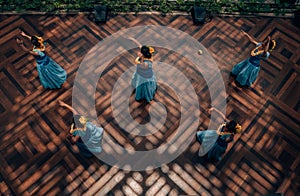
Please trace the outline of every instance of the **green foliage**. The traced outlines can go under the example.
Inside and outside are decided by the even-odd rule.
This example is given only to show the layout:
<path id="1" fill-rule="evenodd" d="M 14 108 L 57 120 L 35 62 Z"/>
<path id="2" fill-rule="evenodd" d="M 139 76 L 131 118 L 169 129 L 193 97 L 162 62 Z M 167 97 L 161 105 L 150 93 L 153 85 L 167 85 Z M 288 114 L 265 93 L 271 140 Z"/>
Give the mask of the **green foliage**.
<path id="1" fill-rule="evenodd" d="M 299 5 L 293 5 L 291 0 L 275 0 L 271 3 L 267 4 L 264 0 L 0 0 L 0 11 L 16 11 L 20 12 L 29 11 L 34 11 L 57 12 L 62 10 L 67 11 L 93 11 L 94 5 L 99 4 L 108 6 L 112 13 L 127 12 L 135 12 L 137 13 L 143 11 L 158 11 L 164 14 L 176 11 L 188 12 L 194 6 L 201 6 L 206 7 L 210 15 L 216 15 L 220 13 L 229 13 L 238 12 L 242 14 L 257 13 L 263 12 L 266 13 L 274 13 L 280 15 L 284 14 L 300 8 Z"/>

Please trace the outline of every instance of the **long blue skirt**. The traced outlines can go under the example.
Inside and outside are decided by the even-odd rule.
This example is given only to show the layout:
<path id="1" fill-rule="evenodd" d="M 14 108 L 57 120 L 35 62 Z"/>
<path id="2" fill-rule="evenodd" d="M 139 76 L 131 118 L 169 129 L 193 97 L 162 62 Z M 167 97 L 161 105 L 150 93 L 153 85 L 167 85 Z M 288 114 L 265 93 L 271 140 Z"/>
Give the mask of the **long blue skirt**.
<path id="1" fill-rule="evenodd" d="M 133 74 L 132 83 L 131 83 L 134 88 L 135 88 L 136 92 L 135 96 L 135 100 L 139 101 L 144 99 L 148 102 L 149 102 L 153 99 L 157 89 L 157 83 L 156 78 L 154 74 L 153 75 L 151 78 L 145 78 L 141 76 L 136 72 Z"/>
<path id="2" fill-rule="evenodd" d="M 226 151 L 228 145 L 223 143 L 222 145 L 217 142 L 218 138 L 218 136 L 214 130 L 207 130 L 205 131 L 198 131 L 196 134 L 197 142 L 198 140 L 201 145 L 198 155 L 201 156 L 207 155 L 208 158 L 214 160 L 219 161 L 223 158 L 222 157 Z"/>
<path id="3" fill-rule="evenodd" d="M 79 149 L 81 154 L 84 156 L 89 158 L 93 156 L 93 155 L 87 147 L 83 142 L 76 142 L 76 146 L 77 145 Z"/>
<path id="4" fill-rule="evenodd" d="M 212 149 L 208 152 L 208 158 L 214 160 L 219 161 L 223 158 L 222 157 L 226 151 L 227 147 L 227 143 L 225 146 L 222 146 L 217 143 L 216 142 Z"/>
<path id="5" fill-rule="evenodd" d="M 81 137 L 76 143 L 80 151 L 80 153 L 87 157 L 92 157 L 94 153 L 95 154 L 98 154 L 102 152 L 102 145 L 101 145 L 104 129 L 90 122 L 87 122 L 86 125 L 86 129 L 85 131 L 81 130 L 78 130 L 73 133 L 73 135 L 77 135 Z M 81 139 L 81 138 L 85 138 L 86 139 Z"/>
<path id="6" fill-rule="evenodd" d="M 257 78 L 260 70 L 260 66 L 256 66 L 251 63 L 248 57 L 248 59 L 245 60 L 241 62 L 234 66 L 232 70 L 232 74 L 236 77 L 236 81 L 239 82 L 240 85 L 250 87 L 254 82 Z"/>
<path id="7" fill-rule="evenodd" d="M 40 81 L 43 87 L 46 88 L 53 89 L 60 88 L 62 84 L 66 81 L 67 75 L 66 71 L 59 65 L 53 60 L 50 57 L 46 56 L 45 56 L 42 61 L 37 61 L 37 69 Z"/>

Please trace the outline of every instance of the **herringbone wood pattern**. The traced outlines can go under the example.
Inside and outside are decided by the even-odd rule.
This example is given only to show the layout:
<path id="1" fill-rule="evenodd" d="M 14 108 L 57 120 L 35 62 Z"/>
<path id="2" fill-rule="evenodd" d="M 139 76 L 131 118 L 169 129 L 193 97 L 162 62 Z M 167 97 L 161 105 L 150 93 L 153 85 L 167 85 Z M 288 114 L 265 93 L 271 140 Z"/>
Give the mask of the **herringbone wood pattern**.
<path id="1" fill-rule="evenodd" d="M 269 18 L 260 18 L 216 17 L 209 23 L 199 26 L 193 24 L 190 16 L 127 15 L 114 16 L 105 24 L 97 25 L 87 19 L 87 15 L 61 15 L 57 16 L 47 15 L 36 16 L 22 15 L 1 15 L 0 20 L 0 60 L 1 100 L 0 111 L 1 137 L 0 150 L 0 182 L 2 194 L 21 195 L 85 194 L 112 195 L 235 195 L 259 195 L 278 192 L 288 195 L 300 195 L 300 158 L 299 153 L 300 131 L 300 29 L 294 27 L 289 19 Z M 56 100 L 60 98 L 71 105 L 72 88 L 76 72 L 85 54 L 99 41 L 123 28 L 147 24 L 156 25 L 164 25 L 184 31 L 198 40 L 208 49 L 217 62 L 226 85 L 227 95 L 227 116 L 231 119 L 237 119 L 243 126 L 245 130 L 229 147 L 223 160 L 218 163 L 212 163 L 197 157 L 199 144 L 194 140 L 187 150 L 172 162 L 156 169 L 142 172 L 132 172 L 124 171 L 106 164 L 95 158 L 87 159 L 80 155 L 76 146 L 72 146 L 66 139 L 67 132 L 69 128 L 71 115 L 57 105 Z M 96 107 L 99 119 L 106 132 L 122 145 L 132 147 L 139 150 L 156 148 L 176 130 L 180 115 L 177 109 L 179 105 L 177 96 L 168 87 L 160 86 L 155 99 L 165 104 L 168 110 L 167 120 L 160 132 L 152 137 L 138 137 L 123 132 L 113 118 L 110 100 L 111 92 L 116 80 L 131 65 L 136 51 L 120 57 L 113 62 L 99 82 L 96 93 Z M 20 26 L 28 33 L 42 35 L 47 42 L 48 55 L 65 68 L 68 74 L 67 82 L 59 90 L 44 90 L 40 84 L 33 57 L 20 50 L 14 39 L 19 31 Z M 250 42 L 240 34 L 241 29 L 261 40 L 269 34 L 278 41 L 278 45 L 268 61 L 263 61 L 259 77 L 251 89 L 239 89 L 229 76 L 231 68 L 250 54 Z M 193 71 L 192 66 L 175 54 L 170 53 L 167 59 L 159 59 L 171 62 L 176 61 L 177 66 L 189 77 L 199 98 L 201 111 L 199 129 L 204 130 L 208 127 L 210 115 L 205 111 L 210 105 L 210 96 L 207 86 L 200 73 Z M 130 100 L 132 117 L 144 124 L 146 116 L 143 103 L 136 103 L 133 98 Z M 169 51 L 161 49 L 160 54 L 165 54 Z"/>

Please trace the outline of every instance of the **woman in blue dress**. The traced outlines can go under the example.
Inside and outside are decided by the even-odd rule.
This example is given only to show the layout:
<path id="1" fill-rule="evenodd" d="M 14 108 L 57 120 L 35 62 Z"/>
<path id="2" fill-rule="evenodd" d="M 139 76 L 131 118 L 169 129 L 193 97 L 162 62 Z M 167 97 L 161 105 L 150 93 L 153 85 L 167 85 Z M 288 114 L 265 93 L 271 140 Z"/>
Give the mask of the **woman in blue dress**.
<path id="1" fill-rule="evenodd" d="M 133 75 L 132 81 L 132 85 L 135 90 L 135 100 L 138 101 L 145 100 L 149 103 L 153 99 L 157 89 L 157 84 L 156 77 L 154 73 L 152 68 L 154 48 L 147 46 L 142 46 L 139 54 L 135 61 L 136 65 L 136 70 Z"/>
<path id="2" fill-rule="evenodd" d="M 260 60 L 262 59 L 266 59 L 270 56 L 270 52 L 275 48 L 276 44 L 275 40 L 271 40 L 270 36 L 268 36 L 266 40 L 261 43 L 258 42 L 252 37 L 248 34 L 246 32 L 242 31 L 243 34 L 247 36 L 250 41 L 251 42 L 257 46 L 251 51 L 251 55 L 250 57 L 234 66 L 231 72 L 231 74 L 235 79 L 238 86 L 245 87 L 250 87 L 254 82 L 257 78 L 260 70 Z"/>
<path id="3" fill-rule="evenodd" d="M 52 59 L 45 54 L 45 46 L 44 42 L 42 38 L 37 36 L 30 36 L 21 31 L 21 35 L 26 38 L 30 39 L 32 44 L 33 44 L 33 49 L 31 50 L 27 49 L 24 45 L 23 40 L 17 38 L 17 42 L 24 51 L 28 52 L 32 55 L 33 55 L 36 60 L 37 65 L 37 69 L 39 77 L 41 83 L 44 88 L 55 89 L 60 88 L 65 81 L 66 81 L 67 75 L 66 71 Z"/>
<path id="4" fill-rule="evenodd" d="M 214 161 L 219 161 L 221 160 L 223 155 L 226 151 L 228 144 L 228 143 L 232 142 L 235 134 L 243 132 L 241 127 L 236 121 L 232 120 L 231 120 L 220 125 L 218 129 L 216 130 L 212 130 L 198 131 L 196 134 L 196 139 L 201 145 L 198 154 L 199 156 L 203 156 L 207 155 L 208 158 Z M 224 115 L 221 112 L 214 108 L 211 108 L 209 111 L 215 110 L 217 112 L 221 115 L 226 119 Z"/>
<path id="5" fill-rule="evenodd" d="M 77 145 L 79 149 L 81 154 L 86 157 L 89 158 L 93 156 L 93 154 L 98 154 L 102 152 L 101 141 L 102 143 L 103 132 L 104 132 L 103 128 L 96 125 L 91 122 L 89 122 L 87 118 L 84 116 L 79 114 L 74 108 L 60 100 L 58 102 L 60 106 L 64 107 L 71 111 L 73 114 L 73 122 L 70 129 L 70 134 L 69 132 L 68 138 L 72 144 L 76 144 Z"/>

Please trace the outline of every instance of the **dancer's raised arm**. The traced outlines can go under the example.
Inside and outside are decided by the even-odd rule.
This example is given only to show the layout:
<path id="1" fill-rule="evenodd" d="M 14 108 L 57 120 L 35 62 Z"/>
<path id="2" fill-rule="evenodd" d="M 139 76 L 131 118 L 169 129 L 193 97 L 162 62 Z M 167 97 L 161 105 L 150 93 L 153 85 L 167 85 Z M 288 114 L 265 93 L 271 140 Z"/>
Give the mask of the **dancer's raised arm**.
<path id="1" fill-rule="evenodd" d="M 20 35 L 22 35 L 24 37 L 29 39 L 30 40 L 31 40 L 31 36 L 27 35 L 24 31 L 21 30 Z"/>
<path id="2" fill-rule="evenodd" d="M 23 40 L 22 40 L 18 38 L 16 38 L 17 45 L 18 44 L 21 48 L 22 50 L 31 54 L 31 55 L 38 56 L 38 53 L 31 50 L 25 47 Z"/>
<path id="3" fill-rule="evenodd" d="M 271 39 L 269 35 L 267 38 L 266 44 L 264 48 L 264 52 L 267 53 L 269 50 L 270 41 Z"/>
<path id="4" fill-rule="evenodd" d="M 226 120 L 224 121 L 229 121 L 223 113 L 217 109 L 213 107 L 207 110 L 210 114 L 213 110 L 215 111 L 224 119 Z"/>
<path id="5" fill-rule="evenodd" d="M 141 50 L 142 46 L 135 38 L 132 37 L 127 38 L 131 40 L 137 45 L 138 45 L 139 49 L 140 48 Z"/>
<path id="6" fill-rule="evenodd" d="M 74 114 L 72 115 L 78 115 L 79 113 L 72 107 L 64 102 L 60 100 L 58 100 L 58 104 L 63 107 L 67 108 L 69 110 Z"/>
<path id="7" fill-rule="evenodd" d="M 258 44 L 258 41 L 257 41 L 251 36 L 247 33 L 243 31 L 242 32 L 249 40 L 251 42 L 256 45 Z"/>

